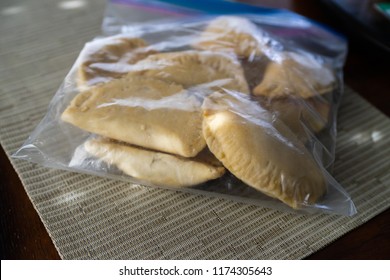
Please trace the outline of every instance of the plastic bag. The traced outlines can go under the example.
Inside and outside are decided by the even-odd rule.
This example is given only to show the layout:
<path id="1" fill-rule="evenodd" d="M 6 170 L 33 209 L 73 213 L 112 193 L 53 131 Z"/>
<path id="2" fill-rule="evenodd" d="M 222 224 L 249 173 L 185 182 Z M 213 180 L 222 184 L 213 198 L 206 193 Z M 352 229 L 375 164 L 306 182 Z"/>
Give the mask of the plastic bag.
<path id="1" fill-rule="evenodd" d="M 260 15 L 199 16 L 172 20 L 165 22 L 130 25 L 121 23 L 116 35 L 98 38 L 86 44 L 77 60 L 50 104 L 48 113 L 29 138 L 13 156 L 51 167 L 97 175 L 147 185 L 224 197 L 273 208 L 306 213 L 321 212 L 354 215 L 356 211 L 350 197 L 329 173 L 333 162 L 336 131 L 336 114 L 342 91 L 342 68 L 346 52 L 346 43 L 343 39 L 298 16 L 293 20 L 291 13 L 284 22 L 278 13 Z M 111 31 L 115 29 L 111 19 Z"/>

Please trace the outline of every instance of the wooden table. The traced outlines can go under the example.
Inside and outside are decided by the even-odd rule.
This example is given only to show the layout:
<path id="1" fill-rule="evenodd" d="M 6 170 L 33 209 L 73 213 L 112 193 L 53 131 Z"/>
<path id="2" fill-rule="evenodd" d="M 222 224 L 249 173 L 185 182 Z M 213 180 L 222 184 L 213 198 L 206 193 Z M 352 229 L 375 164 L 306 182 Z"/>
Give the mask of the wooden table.
<path id="1" fill-rule="evenodd" d="M 0 148 L 0 214 L 1 218 L 0 237 L 0 259 L 59 259 L 59 256 L 49 236 L 25 192 L 19 179 L 3 150 Z M 328 11 L 318 0 L 247 0 L 246 2 L 290 9 L 308 17 L 329 25 L 348 36 L 350 40 L 350 48 L 345 68 L 345 82 L 388 116 L 390 116 L 390 55 L 382 53 L 358 37 L 353 37 L 351 33 L 343 28 L 343 24 Z M 308 257 L 308 259 L 390 259 L 390 209 L 389 209 L 319 251 Z"/>

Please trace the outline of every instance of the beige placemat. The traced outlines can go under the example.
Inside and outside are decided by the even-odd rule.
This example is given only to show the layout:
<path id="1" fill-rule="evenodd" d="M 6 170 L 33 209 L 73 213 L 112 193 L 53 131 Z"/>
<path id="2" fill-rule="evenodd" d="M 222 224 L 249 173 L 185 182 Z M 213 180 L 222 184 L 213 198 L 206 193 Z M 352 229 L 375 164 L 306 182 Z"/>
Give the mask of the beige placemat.
<path id="1" fill-rule="evenodd" d="M 286 213 L 238 203 L 227 200 L 171 191 L 154 189 L 96 177 L 49 169 L 20 160 L 11 160 L 23 183 L 27 193 L 41 218 L 62 258 L 67 259 L 299 259 L 309 255 L 388 208 L 390 203 L 390 120 L 348 88 L 340 110 L 339 130 L 335 176 L 351 195 L 360 213 L 351 218 L 331 215 L 319 215 L 305 216 Z M 42 0 L 26 1 L 2 0 L 0 7 L 0 141 L 8 156 L 18 149 L 45 114 L 50 100 L 85 42 L 99 33 L 104 1 L 83 1 L 87 6 L 74 9 L 61 9 L 58 4 L 62 1 Z"/>

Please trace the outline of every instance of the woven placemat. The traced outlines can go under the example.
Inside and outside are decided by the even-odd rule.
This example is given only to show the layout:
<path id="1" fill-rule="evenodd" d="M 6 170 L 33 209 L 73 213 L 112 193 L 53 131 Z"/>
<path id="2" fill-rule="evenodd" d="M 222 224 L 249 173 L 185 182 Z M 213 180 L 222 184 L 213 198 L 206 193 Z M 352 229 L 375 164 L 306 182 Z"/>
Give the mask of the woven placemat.
<path id="1" fill-rule="evenodd" d="M 347 87 L 339 115 L 339 128 L 334 175 L 350 194 L 358 209 L 358 214 L 353 217 L 320 214 L 307 216 L 292 214 L 234 202 L 224 199 L 157 189 L 85 175 L 49 169 L 21 160 L 11 160 L 24 185 L 26 191 L 63 259 L 300 259 L 318 250 L 388 208 L 390 203 L 390 120 Z M 48 103 L 74 61 L 83 44 L 99 33 L 105 1 L 79 1 L 88 5 L 65 10 L 60 1 L 45 0 L 23 1 L 9 1 L 0 3 L 0 131 L 0 142 L 8 155 L 16 151 L 22 144 L 47 111 Z"/>

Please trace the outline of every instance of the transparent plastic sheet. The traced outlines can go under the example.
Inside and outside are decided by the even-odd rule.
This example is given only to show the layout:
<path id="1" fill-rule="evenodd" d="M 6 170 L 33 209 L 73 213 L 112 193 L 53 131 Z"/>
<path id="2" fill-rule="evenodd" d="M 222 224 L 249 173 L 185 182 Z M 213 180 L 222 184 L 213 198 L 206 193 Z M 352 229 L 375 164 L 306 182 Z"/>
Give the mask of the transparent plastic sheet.
<path id="1" fill-rule="evenodd" d="M 230 198 L 240 201 L 287 211 L 302 213 L 325 212 L 351 216 L 357 212 L 350 197 L 330 174 L 334 158 L 337 109 L 343 89 L 342 68 L 346 52 L 346 43 L 344 39 L 299 16 L 290 13 L 286 20 L 280 19 L 283 12 L 222 16 L 178 13 L 178 19 L 132 24 L 124 18 L 113 20 L 120 1 L 111 1 L 108 7 L 103 27 L 105 35 L 87 43 L 51 102 L 46 116 L 14 156 L 50 167 L 97 175 L 147 185 Z M 125 0 L 127 9 L 133 8 Z"/>

